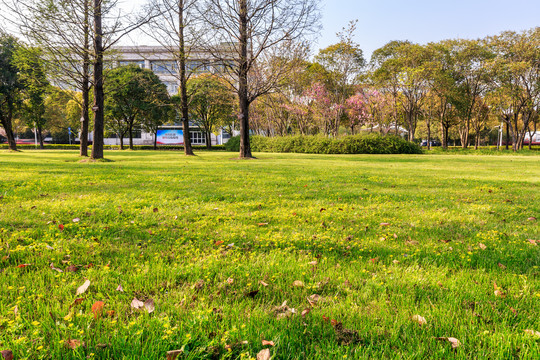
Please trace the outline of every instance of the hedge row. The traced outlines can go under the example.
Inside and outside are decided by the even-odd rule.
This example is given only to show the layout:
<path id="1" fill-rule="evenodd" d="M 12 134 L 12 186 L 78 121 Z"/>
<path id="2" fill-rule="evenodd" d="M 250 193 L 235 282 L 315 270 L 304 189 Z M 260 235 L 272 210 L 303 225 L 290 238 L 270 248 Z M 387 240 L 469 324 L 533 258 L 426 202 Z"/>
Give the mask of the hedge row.
<path id="1" fill-rule="evenodd" d="M 80 145 L 59 144 L 46 144 L 44 146 L 45 150 L 78 150 Z M 34 150 L 39 149 L 35 145 L 29 144 L 18 144 L 17 147 L 18 150 Z M 157 150 L 184 150 L 184 146 L 163 146 L 159 145 Z M 153 145 L 135 145 L 133 150 L 154 150 Z M 209 150 L 214 151 L 224 151 L 226 146 L 222 145 L 215 145 Z M 106 150 L 119 150 L 121 146 L 117 145 L 105 145 L 104 148 Z M 193 146 L 193 149 L 199 151 L 207 151 L 206 146 Z M 0 144 L 0 149 L 8 149 L 8 144 Z M 126 145 L 124 149 L 129 149 Z"/>
<path id="2" fill-rule="evenodd" d="M 398 136 L 392 135 L 388 135 L 384 136 L 377 133 L 348 136 L 337 138 L 331 138 L 320 136 L 301 136 L 273 137 L 251 136 L 251 145 L 252 151 L 257 152 L 294 153 L 327 154 L 421 154 L 422 150 L 419 145 L 410 142 Z M 239 151 L 239 147 L 240 141 L 239 137 L 233 137 L 224 145 L 228 151 Z"/>

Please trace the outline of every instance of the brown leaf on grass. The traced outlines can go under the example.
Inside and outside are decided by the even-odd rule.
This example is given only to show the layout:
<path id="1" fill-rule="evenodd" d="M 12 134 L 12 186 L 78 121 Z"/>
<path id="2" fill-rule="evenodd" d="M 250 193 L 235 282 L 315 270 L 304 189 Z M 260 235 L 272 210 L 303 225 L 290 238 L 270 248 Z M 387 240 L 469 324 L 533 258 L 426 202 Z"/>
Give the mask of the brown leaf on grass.
<path id="1" fill-rule="evenodd" d="M 52 263 L 50 263 L 50 267 L 51 269 L 60 273 L 64 273 L 63 272 L 61 269 L 54 267 L 54 264 Z"/>
<path id="2" fill-rule="evenodd" d="M 80 295 L 86 292 L 90 285 L 90 282 L 91 281 L 87 280 L 77 289 L 76 294 L 76 295 Z"/>
<path id="3" fill-rule="evenodd" d="M 295 287 L 303 287 L 304 285 L 304 283 L 302 281 L 298 280 L 297 280 L 293 282 L 292 286 Z"/>
<path id="4" fill-rule="evenodd" d="M 261 227 L 267 226 L 269 223 L 258 223 L 258 226 Z"/>
<path id="5" fill-rule="evenodd" d="M 21 264 L 16 267 L 18 268 L 25 268 L 32 265 L 33 264 Z"/>
<path id="6" fill-rule="evenodd" d="M 269 286 L 268 285 L 268 284 L 261 280 L 260 279 L 259 284 L 260 284 L 265 287 Z"/>
<path id="7" fill-rule="evenodd" d="M 153 211 L 155 213 L 156 213 L 160 210 L 158 208 L 154 208 Z"/>
<path id="8" fill-rule="evenodd" d="M 273 311 L 276 315 L 277 319 L 281 319 L 288 318 L 296 314 L 296 310 L 287 306 L 287 301 L 284 301 L 282 305 L 273 308 Z"/>
<path id="9" fill-rule="evenodd" d="M 325 316 L 326 315 L 322 315 L 323 321 L 326 322 L 330 322 L 330 318 Z"/>
<path id="10" fill-rule="evenodd" d="M 498 265 L 502 270 L 503 268 L 503 270 L 507 268 L 506 266 L 500 263 L 498 263 Z"/>
<path id="11" fill-rule="evenodd" d="M 80 218 L 76 218 L 72 219 L 73 224 L 74 223 L 76 223 L 80 222 Z"/>
<path id="12" fill-rule="evenodd" d="M 4 350 L 0 352 L 0 355 L 1 353 L 3 359 L 6 360 L 12 360 L 14 359 L 13 354 L 11 350 Z"/>
<path id="13" fill-rule="evenodd" d="M 74 350 L 82 346 L 84 346 L 84 343 L 79 340 L 73 339 L 69 339 L 71 340 L 66 340 L 66 346 Z"/>
<path id="14" fill-rule="evenodd" d="M 120 283 L 116 289 L 116 291 L 123 292 L 124 292 L 124 290 L 121 284 Z"/>
<path id="15" fill-rule="evenodd" d="M 141 301 L 136 298 L 134 298 L 131 303 L 130 306 L 135 309 L 140 309 L 144 306 L 144 302 Z"/>
<path id="16" fill-rule="evenodd" d="M 153 299 L 150 298 L 145 301 L 143 305 L 149 314 L 153 312 L 154 312 L 155 308 L 155 304 Z"/>
<path id="17" fill-rule="evenodd" d="M 397 260 L 393 260 L 393 262 L 392 260 L 393 264 L 398 264 L 401 262 Z"/>
<path id="18" fill-rule="evenodd" d="M 234 283 L 234 279 L 229 277 L 226 281 L 228 284 L 232 285 Z"/>
<path id="19" fill-rule="evenodd" d="M 321 299 L 320 295 L 316 294 L 310 295 L 307 299 L 309 303 L 312 307 L 315 307 L 320 300 Z"/>
<path id="20" fill-rule="evenodd" d="M 224 241 L 220 241 L 222 240 L 215 242 L 215 244 L 213 245 L 218 246 L 224 243 Z"/>
<path id="21" fill-rule="evenodd" d="M 96 301 L 92 306 L 91 310 L 94 316 L 94 319 L 98 319 L 102 314 L 104 306 L 104 302 L 102 301 Z"/>
<path id="22" fill-rule="evenodd" d="M 314 266 L 315 266 L 319 263 L 317 261 L 313 261 L 307 264 Z"/>
<path id="23" fill-rule="evenodd" d="M 257 360 L 270 360 L 271 356 L 270 350 L 268 349 L 263 349 L 257 354 L 256 359 Z"/>
<path id="24" fill-rule="evenodd" d="M 460 341 L 457 339 L 453 337 L 437 337 L 434 339 L 441 341 L 448 341 L 451 345 L 452 348 L 455 349 L 462 345 Z"/>
<path id="25" fill-rule="evenodd" d="M 417 323 L 421 326 L 426 325 L 427 323 L 426 319 L 423 317 L 419 315 L 416 315 L 412 316 L 411 320 Z"/>
<path id="26" fill-rule="evenodd" d="M 487 249 L 487 246 L 482 243 L 479 243 L 478 245 L 480 249 L 485 250 Z"/>
<path id="27" fill-rule="evenodd" d="M 524 330 L 525 333 L 532 336 L 536 338 L 540 338 L 540 332 L 538 331 L 533 330 L 529 329 Z"/>
<path id="28" fill-rule="evenodd" d="M 70 306 L 70 308 L 81 304 L 82 303 L 84 299 L 82 298 L 78 298 L 76 299 L 75 299 L 73 303 Z"/>
<path id="29" fill-rule="evenodd" d="M 535 221 L 538 219 L 535 217 L 530 217 L 529 216 L 528 221 Z"/>
<path id="30" fill-rule="evenodd" d="M 517 316 L 518 314 L 517 310 L 512 307 L 509 308 L 514 315 Z"/>
<path id="31" fill-rule="evenodd" d="M 270 346 L 275 346 L 275 343 L 272 341 L 262 340 L 262 345 L 265 346 L 269 345 Z"/>
<path id="32" fill-rule="evenodd" d="M 181 348 L 180 350 L 176 350 L 168 351 L 167 354 L 166 360 L 176 360 L 179 355 L 183 354 L 184 351 Z"/>
<path id="33" fill-rule="evenodd" d="M 58 229 L 59 227 L 59 230 L 63 231 L 64 229 L 64 225 L 63 224 L 59 224 Z"/>
<path id="34" fill-rule="evenodd" d="M 78 267 L 75 265 L 69 265 L 66 269 L 67 272 L 74 272 L 78 271 Z"/>
<path id="35" fill-rule="evenodd" d="M 311 309 L 307 308 L 308 309 L 304 309 L 301 313 L 301 316 L 304 317 L 308 315 L 311 311 Z"/>
<path id="36" fill-rule="evenodd" d="M 528 239 L 528 242 L 533 245 L 536 246 L 538 246 L 538 242 L 540 242 L 540 241 L 536 240 Z"/>
<path id="37" fill-rule="evenodd" d="M 389 223 L 383 222 L 385 223 L 380 223 L 381 228 L 382 227 L 385 227 L 390 226 L 390 223 Z"/>

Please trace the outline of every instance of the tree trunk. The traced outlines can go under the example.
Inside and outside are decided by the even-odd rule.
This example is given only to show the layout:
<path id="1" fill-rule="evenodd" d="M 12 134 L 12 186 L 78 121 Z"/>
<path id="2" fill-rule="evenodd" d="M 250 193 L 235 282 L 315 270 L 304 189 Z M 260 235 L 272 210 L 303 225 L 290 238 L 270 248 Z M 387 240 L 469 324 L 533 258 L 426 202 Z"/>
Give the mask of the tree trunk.
<path id="1" fill-rule="evenodd" d="M 182 121 L 184 137 L 184 152 L 186 156 L 190 156 L 194 155 L 191 142 L 189 128 L 189 113 L 187 91 L 186 62 L 184 31 L 185 24 L 184 23 L 184 0 L 179 0 L 178 3 L 179 27 L 179 61 L 181 104 Z"/>
<path id="2" fill-rule="evenodd" d="M 40 149 L 44 150 L 43 136 L 42 127 L 40 126 L 37 127 L 37 131 L 38 139 L 39 139 Z"/>
<path id="3" fill-rule="evenodd" d="M 154 134 L 153 149 L 156 150 L 157 150 L 157 129 L 156 132 Z"/>
<path id="4" fill-rule="evenodd" d="M 93 109 L 94 113 L 94 136 L 92 150 L 92 159 L 103 159 L 104 155 L 104 105 L 103 74 L 103 50 L 102 35 L 103 37 L 102 21 L 101 6 L 102 0 L 94 0 L 94 47 L 95 51 L 94 72 L 94 105 Z"/>
<path id="5" fill-rule="evenodd" d="M 430 120 L 428 120 L 426 121 L 427 131 L 427 146 L 428 150 L 431 150 L 431 124 Z"/>
<path id="6" fill-rule="evenodd" d="M 445 128 L 444 123 L 441 119 L 441 129 L 440 127 L 441 133 L 441 142 L 442 148 L 446 150 L 447 148 L 447 140 L 445 132 L 446 126 Z"/>
<path id="7" fill-rule="evenodd" d="M 133 126 L 132 121 L 128 129 L 129 137 L 129 148 L 130 150 L 134 150 L 133 141 Z"/>
<path id="8" fill-rule="evenodd" d="M 80 157 L 88 157 L 88 145 L 89 119 L 89 85 L 90 79 L 89 70 L 90 64 L 89 53 L 90 49 L 89 40 L 90 35 L 89 18 L 89 0 L 84 0 L 84 37 L 83 74 L 82 82 L 81 86 L 82 96 L 81 122 L 80 145 Z"/>
<path id="9" fill-rule="evenodd" d="M 247 0 L 239 0 L 239 32 L 240 40 L 238 45 L 240 48 L 240 59 L 238 71 L 238 77 L 239 83 L 238 92 L 240 112 L 240 149 L 239 158 L 252 158 L 249 134 L 249 109 L 248 86 L 248 33 L 247 24 L 248 26 L 247 7 Z"/>
<path id="10" fill-rule="evenodd" d="M 2 122 L 2 127 L 4 128 L 8 142 L 8 146 L 9 150 L 13 151 L 17 151 L 16 141 L 14 135 L 12 127 L 11 114 L 9 111 L 6 118 L 2 119 L 1 124 Z"/>
<path id="11" fill-rule="evenodd" d="M 206 143 L 206 147 L 209 151 L 210 150 L 212 146 L 211 141 L 211 133 L 208 129 L 207 131 L 205 131 Z"/>
<path id="12" fill-rule="evenodd" d="M 508 117 L 506 124 L 506 150 L 509 150 L 510 132 L 510 128 L 509 130 L 510 125 L 509 123 L 510 119 Z"/>

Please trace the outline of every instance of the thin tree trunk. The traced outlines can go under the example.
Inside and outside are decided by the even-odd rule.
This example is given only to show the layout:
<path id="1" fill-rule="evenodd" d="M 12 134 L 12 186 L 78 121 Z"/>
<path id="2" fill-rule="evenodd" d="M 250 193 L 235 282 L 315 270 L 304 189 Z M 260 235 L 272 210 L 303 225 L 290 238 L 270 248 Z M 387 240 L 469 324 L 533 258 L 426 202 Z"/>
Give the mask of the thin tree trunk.
<path id="1" fill-rule="evenodd" d="M 157 150 L 157 129 L 156 132 L 154 134 L 153 149 L 156 150 Z"/>
<path id="2" fill-rule="evenodd" d="M 103 52 L 102 35 L 103 37 L 102 23 L 101 4 L 102 0 L 94 0 L 94 46 L 95 50 L 94 73 L 94 105 L 93 109 L 94 113 L 94 136 L 92 150 L 92 159 L 103 159 L 104 155 L 104 105 L 103 76 Z"/>
<path id="3" fill-rule="evenodd" d="M 206 147 L 209 151 L 210 150 L 212 146 L 211 141 L 211 132 L 208 130 L 205 131 L 206 137 Z"/>
<path id="4" fill-rule="evenodd" d="M 90 79 L 89 70 L 90 64 L 89 53 L 90 49 L 89 40 L 90 35 L 89 16 L 89 0 L 84 0 L 84 36 L 83 75 L 81 87 L 82 93 L 81 125 L 80 144 L 80 156 L 84 157 L 88 157 L 88 147 L 89 117 L 89 85 Z"/>
<path id="5" fill-rule="evenodd" d="M 248 23 L 247 10 L 247 0 L 239 0 L 239 24 L 240 40 L 238 45 L 240 48 L 240 60 L 238 72 L 239 82 L 238 92 L 240 112 L 240 149 L 239 158 L 252 158 L 249 134 L 249 109 L 248 86 L 248 31 L 247 27 Z"/>
<path id="6" fill-rule="evenodd" d="M 189 128 L 189 113 L 187 91 L 186 64 L 185 42 L 184 35 L 184 26 L 185 28 L 184 19 L 184 0 L 179 0 L 178 4 L 179 26 L 179 62 L 181 102 L 181 108 L 184 139 L 184 152 L 186 156 L 194 155 L 191 142 Z"/>
<path id="7" fill-rule="evenodd" d="M 128 129 L 129 137 L 129 149 L 132 150 L 134 149 L 133 142 L 133 122 L 131 121 Z"/>
<path id="8" fill-rule="evenodd" d="M 41 126 L 38 126 L 37 129 L 37 133 L 40 145 L 40 149 L 44 149 L 43 136 L 43 134 Z"/>
<path id="9" fill-rule="evenodd" d="M 428 150 L 431 150 L 431 124 L 430 120 L 428 120 L 426 121 L 427 129 L 427 146 Z"/>
<path id="10" fill-rule="evenodd" d="M 508 118 L 506 125 L 506 150 L 509 150 L 510 135 L 510 131 L 509 127 L 510 127 L 509 121 L 510 121 Z"/>
<path id="11" fill-rule="evenodd" d="M 120 141 L 120 150 L 124 150 L 124 145 L 123 140 L 124 134 L 118 134 Z"/>

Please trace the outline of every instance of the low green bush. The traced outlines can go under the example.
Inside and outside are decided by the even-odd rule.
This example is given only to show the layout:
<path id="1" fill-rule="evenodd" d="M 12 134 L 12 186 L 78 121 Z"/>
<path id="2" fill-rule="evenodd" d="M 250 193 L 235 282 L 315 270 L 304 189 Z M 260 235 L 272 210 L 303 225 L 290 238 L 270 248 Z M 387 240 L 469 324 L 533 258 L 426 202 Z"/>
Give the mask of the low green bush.
<path id="1" fill-rule="evenodd" d="M 330 138 L 322 136 L 299 136 L 273 137 L 251 136 L 251 145 L 252 151 L 257 152 L 296 153 L 327 154 L 421 154 L 422 150 L 419 145 L 410 142 L 398 136 L 392 135 L 388 135 L 384 136 L 380 134 L 372 133 L 368 134 L 356 135 L 337 138 Z M 239 151 L 240 137 L 232 137 L 225 146 L 228 151 Z"/>

